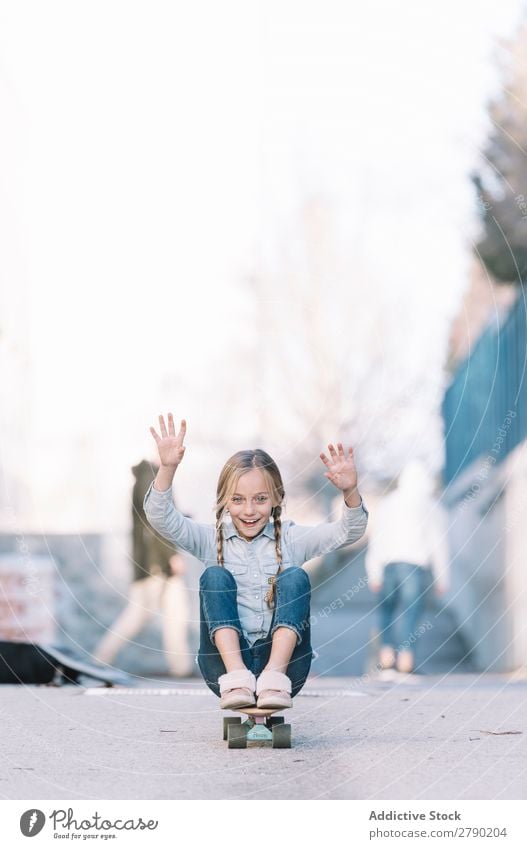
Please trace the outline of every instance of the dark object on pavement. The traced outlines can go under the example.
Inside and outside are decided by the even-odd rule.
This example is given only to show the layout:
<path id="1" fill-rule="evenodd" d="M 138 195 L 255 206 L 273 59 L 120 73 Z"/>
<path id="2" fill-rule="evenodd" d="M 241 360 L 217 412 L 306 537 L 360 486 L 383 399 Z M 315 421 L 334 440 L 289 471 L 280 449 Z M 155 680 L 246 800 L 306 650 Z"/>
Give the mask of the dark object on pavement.
<path id="1" fill-rule="evenodd" d="M 126 685 L 130 679 L 123 674 L 82 659 L 66 648 L 48 645 L 7 641 L 0 641 L 0 684 L 50 684 L 59 685 L 67 683 L 80 684 L 81 676 L 98 680 L 110 687 L 117 684 Z"/>

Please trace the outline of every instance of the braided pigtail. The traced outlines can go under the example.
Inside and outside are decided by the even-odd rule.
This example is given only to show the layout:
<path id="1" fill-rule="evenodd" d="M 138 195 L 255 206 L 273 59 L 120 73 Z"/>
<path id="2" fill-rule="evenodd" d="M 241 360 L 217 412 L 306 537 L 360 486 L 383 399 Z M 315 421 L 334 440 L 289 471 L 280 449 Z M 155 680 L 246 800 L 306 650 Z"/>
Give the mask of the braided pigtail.
<path id="1" fill-rule="evenodd" d="M 282 560 L 281 537 L 282 530 L 281 525 L 281 513 L 282 509 L 280 505 L 274 507 L 272 513 L 274 520 L 275 544 L 276 556 L 279 567 L 277 573 L 271 580 L 271 584 L 270 588 L 266 594 L 265 599 L 270 608 L 274 607 L 275 595 L 275 585 L 277 576 L 282 570 Z"/>
<path id="2" fill-rule="evenodd" d="M 224 567 L 223 546 L 223 524 L 222 526 L 223 509 L 219 509 L 216 513 L 216 534 L 217 556 L 217 561 L 218 565 Z"/>

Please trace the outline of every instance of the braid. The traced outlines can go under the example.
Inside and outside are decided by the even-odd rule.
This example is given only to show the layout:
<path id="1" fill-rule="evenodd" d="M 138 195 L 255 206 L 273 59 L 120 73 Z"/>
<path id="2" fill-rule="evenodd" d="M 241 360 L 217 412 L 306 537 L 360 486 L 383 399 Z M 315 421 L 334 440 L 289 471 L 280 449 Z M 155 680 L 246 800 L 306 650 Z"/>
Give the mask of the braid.
<path id="1" fill-rule="evenodd" d="M 277 576 L 281 573 L 282 569 L 281 530 L 281 513 L 282 509 L 280 504 L 273 509 L 276 557 L 279 567 L 275 577 L 272 580 L 271 586 L 265 597 L 265 599 L 269 607 L 274 607 L 275 589 L 275 584 Z"/>
<path id="2" fill-rule="evenodd" d="M 281 527 L 281 513 L 282 509 L 280 505 L 279 505 L 274 508 L 273 514 L 274 520 L 275 542 L 275 547 L 276 551 L 277 561 L 281 568 L 282 562 L 281 537 L 282 528 Z"/>
<path id="3" fill-rule="evenodd" d="M 223 530 L 222 521 L 223 509 L 217 510 L 216 519 L 216 532 L 217 554 L 217 559 L 218 565 L 224 567 L 223 546 Z"/>

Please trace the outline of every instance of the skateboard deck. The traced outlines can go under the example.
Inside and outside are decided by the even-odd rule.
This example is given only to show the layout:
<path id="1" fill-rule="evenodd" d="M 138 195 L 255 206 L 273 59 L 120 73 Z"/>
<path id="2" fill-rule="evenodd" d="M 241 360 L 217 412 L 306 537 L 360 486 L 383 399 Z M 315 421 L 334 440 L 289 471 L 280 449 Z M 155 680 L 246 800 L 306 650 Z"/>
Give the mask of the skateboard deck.
<path id="1" fill-rule="evenodd" d="M 100 666 L 96 663 L 82 660 L 68 648 L 45 644 L 41 644 L 41 648 L 52 658 L 56 665 L 57 671 L 55 677 L 51 683 L 56 686 L 66 683 L 80 684 L 79 677 L 84 676 L 102 682 L 108 687 L 119 685 L 126 685 L 130 683 L 130 677 L 123 673 Z"/>
<path id="2" fill-rule="evenodd" d="M 265 709 L 256 707 L 234 708 L 233 712 L 245 714 L 247 718 L 243 723 L 240 717 L 223 717 L 223 739 L 228 741 L 228 748 L 247 748 L 248 742 L 262 745 L 270 742 L 273 748 L 291 748 L 291 725 L 284 723 L 284 716 L 273 716 L 284 708 Z"/>
<path id="3" fill-rule="evenodd" d="M 285 708 L 268 708 L 248 707 L 243 708 L 238 708 L 234 709 L 233 708 L 234 712 L 241 713 L 245 714 L 249 716 L 269 716 L 276 713 Z"/>

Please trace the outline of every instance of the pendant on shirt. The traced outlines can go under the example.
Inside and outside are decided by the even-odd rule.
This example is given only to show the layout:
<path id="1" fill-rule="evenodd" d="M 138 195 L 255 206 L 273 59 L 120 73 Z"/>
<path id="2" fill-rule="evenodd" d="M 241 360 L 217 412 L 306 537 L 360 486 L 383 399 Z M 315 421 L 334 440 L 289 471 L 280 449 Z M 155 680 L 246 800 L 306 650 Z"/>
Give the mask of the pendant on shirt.
<path id="1" fill-rule="evenodd" d="M 276 579 L 275 576 L 274 576 L 267 578 L 267 582 L 270 584 L 272 584 L 274 583 Z"/>

